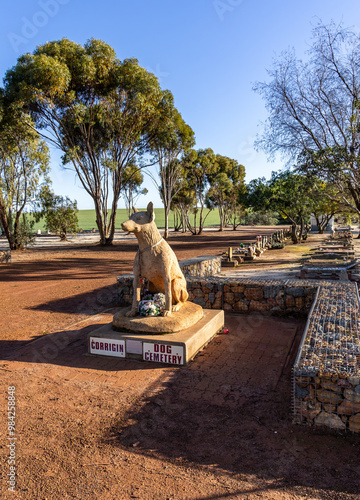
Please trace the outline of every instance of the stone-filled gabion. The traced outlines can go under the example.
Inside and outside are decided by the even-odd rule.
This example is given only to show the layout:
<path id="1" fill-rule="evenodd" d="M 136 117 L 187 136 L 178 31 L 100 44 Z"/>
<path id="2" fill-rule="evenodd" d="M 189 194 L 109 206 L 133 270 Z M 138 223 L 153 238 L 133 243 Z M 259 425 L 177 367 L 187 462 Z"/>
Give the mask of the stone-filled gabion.
<path id="1" fill-rule="evenodd" d="M 335 286 L 323 286 L 319 287 L 315 301 L 309 316 L 297 359 L 294 366 L 293 389 L 293 402 L 294 422 L 299 423 L 305 423 L 309 425 L 322 425 L 338 430 L 349 430 L 353 432 L 360 432 L 360 325 L 359 302 L 356 284 L 342 283 Z"/>
<path id="2" fill-rule="evenodd" d="M 265 280 L 226 278 L 217 276 L 209 277 L 202 277 L 186 276 L 189 300 L 207 309 L 223 309 L 230 312 L 245 313 L 255 311 L 268 314 L 285 314 L 292 313 L 307 315 L 315 298 L 317 287 L 324 282 L 292 280 L 281 281 L 277 280 Z M 118 285 L 119 305 L 131 304 L 133 291 L 132 286 L 133 276 L 129 274 L 118 277 Z M 144 280 L 142 286 L 146 288 L 148 283 Z"/>
<path id="3" fill-rule="evenodd" d="M 202 256 L 184 260 L 179 262 L 180 267 L 185 277 L 186 276 L 197 276 L 201 277 L 208 276 L 213 276 L 219 274 L 221 271 L 221 256 Z"/>

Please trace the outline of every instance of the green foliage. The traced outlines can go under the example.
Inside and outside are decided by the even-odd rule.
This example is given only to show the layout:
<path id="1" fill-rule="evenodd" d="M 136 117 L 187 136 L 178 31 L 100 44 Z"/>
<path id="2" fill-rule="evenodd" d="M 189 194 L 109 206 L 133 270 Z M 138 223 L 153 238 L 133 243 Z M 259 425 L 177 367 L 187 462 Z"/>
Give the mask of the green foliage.
<path id="1" fill-rule="evenodd" d="M 130 162 L 123 171 L 122 176 L 122 190 L 124 197 L 126 201 L 129 218 L 131 213 L 131 208 L 135 205 L 136 201 L 140 195 L 146 195 L 148 191 L 146 188 L 140 189 L 143 182 L 143 175 L 140 169 L 136 166 L 134 162 Z"/>
<path id="2" fill-rule="evenodd" d="M 173 99 L 171 94 L 163 93 L 168 97 L 163 101 L 167 109 L 167 113 L 158 128 L 155 134 L 152 143 L 152 148 L 158 164 L 158 175 L 160 182 L 154 176 L 150 175 L 157 186 L 164 206 L 165 218 L 165 239 L 168 235 L 168 223 L 169 213 L 173 198 L 183 186 L 184 182 L 184 168 L 178 156 L 186 154 L 195 143 L 194 133 L 190 126 L 185 123 L 180 114 L 173 105 Z"/>
<path id="3" fill-rule="evenodd" d="M 36 200 L 42 183 L 49 184 L 48 171 L 49 155 L 47 146 L 32 129 L 32 123 L 30 117 L 22 112 L 15 106 L 8 106 L 3 102 L 0 106 L 2 119 L 0 123 L 0 223 L 7 238 L 11 249 L 23 248 L 30 240 L 31 227 L 23 214 L 25 209 Z"/>
<path id="4" fill-rule="evenodd" d="M 6 98 L 24 106 L 31 111 L 39 131 L 62 151 L 64 163 L 71 163 L 87 193 L 93 198 L 96 214 L 96 220 L 102 244 L 111 244 L 115 227 L 116 210 L 122 187 L 122 173 L 129 163 L 136 162 L 141 168 L 144 161 L 155 154 L 155 144 L 172 140 L 165 132 L 169 123 L 177 118 L 171 93 L 161 89 L 157 78 L 139 65 L 136 59 L 118 60 L 113 49 L 101 40 L 91 39 L 83 46 L 65 38 L 61 40 L 49 42 L 37 48 L 34 52 L 20 57 L 16 66 L 6 73 Z"/>
<path id="5" fill-rule="evenodd" d="M 75 234 L 79 231 L 77 214 L 78 212 L 76 201 L 72 202 L 69 198 L 56 195 L 47 188 L 42 190 L 40 197 L 42 209 L 37 215 L 38 220 L 41 215 L 44 219 L 46 229 L 51 232 L 58 234 L 62 241 L 67 241 L 67 234 Z"/>
<path id="6" fill-rule="evenodd" d="M 193 200 L 193 204 L 187 208 L 194 214 L 194 225 L 190 224 L 188 215 L 187 218 L 187 228 L 194 234 L 201 234 L 209 211 L 205 212 L 207 192 L 209 188 L 209 174 L 215 174 L 216 156 L 210 148 L 191 151 L 184 155 L 181 161 L 184 170 L 185 189 L 188 198 Z M 213 207 L 208 206 L 208 210 L 212 211 Z"/>
<path id="7" fill-rule="evenodd" d="M 273 172 L 271 178 L 268 182 L 263 178 L 256 179 L 250 182 L 247 188 L 247 193 L 241 198 L 245 199 L 247 206 L 252 208 L 256 211 L 261 211 L 265 213 L 269 211 L 276 211 L 282 217 L 290 220 L 293 228 L 292 238 L 294 243 L 298 243 L 297 230 L 297 225 L 300 224 L 303 232 L 306 219 L 311 213 L 313 209 L 312 191 L 313 183 L 312 179 L 287 170 L 282 172 Z"/>
<path id="8" fill-rule="evenodd" d="M 278 225 L 279 221 L 278 213 L 274 211 L 269 211 L 265 212 L 263 211 L 259 211 L 249 210 L 245 217 L 244 216 L 245 224 L 251 226 L 260 225 Z"/>
<path id="9" fill-rule="evenodd" d="M 29 214 L 22 213 L 19 221 L 16 233 L 14 236 L 15 242 L 15 249 L 23 249 L 34 242 L 35 238 L 33 233 L 34 221 L 27 215 Z"/>
<path id="10" fill-rule="evenodd" d="M 239 194 L 244 188 L 245 167 L 241 165 L 235 160 L 220 155 L 216 155 L 216 163 L 213 172 L 210 172 L 208 176 L 210 187 L 207 193 L 207 207 L 217 207 L 219 211 L 220 221 L 220 231 L 224 228 L 234 214 L 241 208 L 239 202 Z"/>

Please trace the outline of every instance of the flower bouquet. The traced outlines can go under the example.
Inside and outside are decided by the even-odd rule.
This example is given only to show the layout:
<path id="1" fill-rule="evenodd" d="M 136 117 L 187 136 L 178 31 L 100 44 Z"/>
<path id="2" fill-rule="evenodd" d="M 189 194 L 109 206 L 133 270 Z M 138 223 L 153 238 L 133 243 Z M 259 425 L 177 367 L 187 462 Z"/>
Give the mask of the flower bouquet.
<path id="1" fill-rule="evenodd" d="M 158 316 L 162 315 L 164 310 L 165 304 L 165 295 L 161 293 L 155 294 L 156 295 L 151 294 L 145 289 L 142 299 L 139 303 L 139 312 L 141 316 Z"/>

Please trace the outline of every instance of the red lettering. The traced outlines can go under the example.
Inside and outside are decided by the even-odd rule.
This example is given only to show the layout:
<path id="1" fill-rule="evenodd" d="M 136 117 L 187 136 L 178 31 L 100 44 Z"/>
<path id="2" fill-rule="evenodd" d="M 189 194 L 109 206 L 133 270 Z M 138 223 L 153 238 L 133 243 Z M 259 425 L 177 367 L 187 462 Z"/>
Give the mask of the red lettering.
<path id="1" fill-rule="evenodd" d="M 157 354 L 154 354 L 153 359 L 155 361 L 159 361 L 159 356 L 161 355 Z"/>
<path id="2" fill-rule="evenodd" d="M 169 354 L 171 354 L 172 350 L 172 346 L 168 345 L 165 347 L 167 347 L 167 351 L 165 351 Z"/>
<path id="3" fill-rule="evenodd" d="M 178 363 L 176 364 L 181 364 L 181 356 L 177 356 L 178 360 Z"/>
<path id="4" fill-rule="evenodd" d="M 99 350 L 99 342 L 96 342 L 96 349 Z"/>
<path id="5" fill-rule="evenodd" d="M 103 350 L 104 349 L 104 345 L 103 342 L 100 342 L 100 350 Z"/>
<path id="6" fill-rule="evenodd" d="M 145 354 L 145 360 L 149 361 L 147 360 L 149 360 L 149 356 L 150 354 L 151 353 L 147 352 Z"/>
<path id="7" fill-rule="evenodd" d="M 103 344 L 105 345 L 104 351 L 105 350 L 106 351 L 110 350 L 108 348 L 108 343 Z"/>
<path id="8" fill-rule="evenodd" d="M 154 350 L 155 352 L 159 352 L 159 344 L 154 344 Z"/>
<path id="9" fill-rule="evenodd" d="M 116 344 L 112 344 L 112 351 L 117 351 L 117 348 Z"/>
<path id="10" fill-rule="evenodd" d="M 162 353 L 160 356 L 160 362 L 163 362 L 163 358 L 164 356 Z"/>
<path id="11" fill-rule="evenodd" d="M 91 342 L 91 348 L 94 349 L 95 349 L 96 344 L 95 343 L 93 339 Z"/>
<path id="12" fill-rule="evenodd" d="M 177 358 L 174 354 L 172 357 L 172 362 L 173 364 L 177 364 Z"/>
<path id="13" fill-rule="evenodd" d="M 165 353 L 165 346 L 166 345 L 162 344 L 160 346 L 160 351 L 161 353 Z"/>
<path id="14" fill-rule="evenodd" d="M 124 350 L 124 346 L 122 345 L 118 345 L 118 351 L 123 352 Z"/>

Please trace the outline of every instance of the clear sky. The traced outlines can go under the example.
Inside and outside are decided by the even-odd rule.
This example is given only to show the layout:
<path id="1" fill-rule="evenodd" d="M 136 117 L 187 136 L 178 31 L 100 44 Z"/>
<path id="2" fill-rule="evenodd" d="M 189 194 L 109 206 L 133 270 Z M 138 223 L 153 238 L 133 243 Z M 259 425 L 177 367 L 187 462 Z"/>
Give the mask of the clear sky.
<path id="1" fill-rule="evenodd" d="M 0 21 L 1 45 L 0 73 L 3 77 L 6 70 L 16 64 L 17 57 L 26 52 L 32 52 L 38 45 L 65 37 L 82 44 L 91 37 L 102 39 L 114 48 L 119 59 L 136 57 L 141 65 L 154 73 L 159 78 L 161 86 L 172 91 L 176 105 L 185 120 L 195 131 L 197 149 L 211 147 L 215 152 L 236 159 L 246 167 L 246 181 L 261 176 L 269 177 L 272 171 L 282 167 L 282 162 L 269 163 L 264 154 L 255 152 L 253 142 L 267 116 L 263 100 L 251 90 L 254 82 L 267 80 L 266 68 L 271 68 L 273 58 L 289 47 L 294 47 L 299 57 L 306 57 L 305 53 L 310 42 L 312 27 L 321 19 L 325 24 L 333 20 L 360 32 L 360 3 L 355 0 L 117 0 L 18 0 L 3 3 Z M 80 209 L 93 208 L 92 201 L 82 188 L 73 171 L 61 168 L 60 155 L 52 151 L 52 176 L 54 192 L 77 200 Z M 142 207 L 151 199 L 157 207 L 162 207 L 161 202 L 149 178 L 145 180 L 150 193 L 138 201 Z"/>

